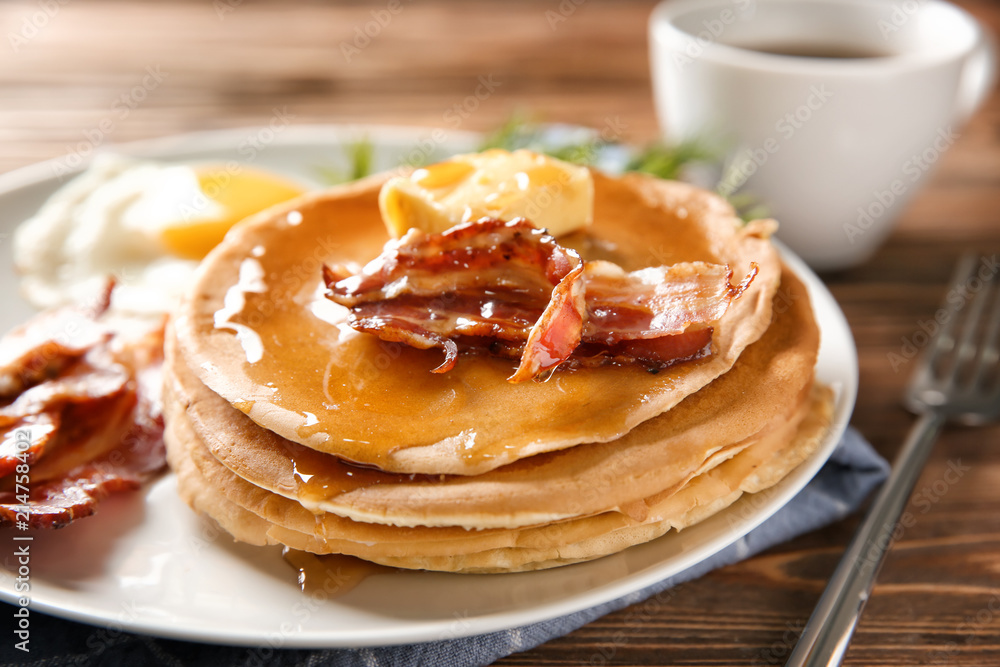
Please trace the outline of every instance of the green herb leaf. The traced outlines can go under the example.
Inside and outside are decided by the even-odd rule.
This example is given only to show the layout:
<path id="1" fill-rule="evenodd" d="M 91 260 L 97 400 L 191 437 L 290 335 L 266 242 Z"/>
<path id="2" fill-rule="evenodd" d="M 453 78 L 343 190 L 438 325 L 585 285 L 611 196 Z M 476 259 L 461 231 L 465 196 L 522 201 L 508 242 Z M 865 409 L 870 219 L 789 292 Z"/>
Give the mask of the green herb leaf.
<path id="1" fill-rule="evenodd" d="M 479 151 L 494 149 L 501 149 L 511 151 L 523 148 L 531 148 L 539 150 L 537 128 L 537 122 L 529 119 L 526 113 L 518 111 L 512 114 L 501 126 L 486 135 L 479 147 Z"/>
<path id="2" fill-rule="evenodd" d="M 373 173 L 373 165 L 374 145 L 366 135 L 359 139 L 345 144 L 343 149 L 348 165 L 347 170 L 321 165 L 314 167 L 319 179 L 329 185 L 336 185 L 360 179 Z"/>
<path id="3" fill-rule="evenodd" d="M 654 143 L 647 146 L 627 164 L 626 171 L 632 171 L 650 174 L 663 179 L 677 180 L 681 177 L 683 168 L 692 163 L 714 161 L 718 156 L 718 151 L 706 141 L 699 139 L 692 139 L 673 145 L 669 145 L 662 143 Z"/>
<path id="4" fill-rule="evenodd" d="M 365 136 L 358 140 L 348 145 L 347 150 L 351 167 L 351 180 L 355 180 L 366 177 L 372 173 L 372 169 L 374 150 L 374 146 L 369 137 Z"/>
<path id="5" fill-rule="evenodd" d="M 616 143 L 607 143 L 596 137 L 577 143 L 554 145 L 545 141 L 545 128 L 536 118 L 523 111 L 517 111 L 495 130 L 485 136 L 478 150 L 502 149 L 510 151 L 526 148 L 575 164 L 594 165 L 603 149 L 620 146 Z M 683 178 L 685 166 L 700 163 L 718 163 L 724 151 L 708 138 L 698 137 L 672 145 L 659 142 L 649 144 L 632 156 L 625 165 L 625 171 L 646 173 L 663 179 L 677 180 Z M 367 136 L 345 145 L 344 150 L 349 166 L 347 170 L 321 166 L 316 168 L 322 180 L 332 185 L 362 178 L 372 173 L 374 146 Z M 746 220 L 767 216 L 766 208 L 751 194 L 744 192 L 718 193 L 732 204 L 740 217 Z"/>

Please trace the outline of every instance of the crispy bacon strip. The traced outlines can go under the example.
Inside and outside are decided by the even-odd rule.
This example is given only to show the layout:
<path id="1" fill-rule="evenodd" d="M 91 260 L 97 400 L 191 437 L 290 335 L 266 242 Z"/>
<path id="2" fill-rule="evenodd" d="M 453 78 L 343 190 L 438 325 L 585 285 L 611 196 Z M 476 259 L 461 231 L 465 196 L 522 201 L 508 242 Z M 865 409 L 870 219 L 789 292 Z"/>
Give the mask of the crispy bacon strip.
<path id="1" fill-rule="evenodd" d="M 521 360 L 510 382 L 545 376 L 570 357 L 576 364 L 639 363 L 658 368 L 710 354 L 713 325 L 749 286 L 758 272 L 755 264 L 740 285 L 732 285 L 733 272 L 728 266 L 696 262 L 649 268 L 629 273 L 613 263 L 599 261 L 583 263 L 574 251 L 561 248 L 554 239 L 521 218 L 507 223 L 485 219 L 430 236 L 414 229 L 397 241 L 389 241 L 382 254 L 356 273 L 344 266 L 323 268 L 328 298 L 350 309 L 348 323 L 354 329 L 422 349 L 436 347 L 445 350 L 446 359 L 434 372 L 450 371 L 462 349 L 476 349 Z"/>
<path id="2" fill-rule="evenodd" d="M 740 284 L 732 285 L 733 272 L 728 265 L 693 262 L 647 268 L 628 273 L 611 262 L 593 261 L 586 263 L 587 319 L 582 338 L 585 345 L 577 354 L 605 357 L 620 363 L 636 362 L 662 366 L 703 357 L 709 355 L 713 329 L 711 324 L 723 316 L 731 303 L 745 292 L 758 273 L 757 264 L 751 264 L 750 270 Z"/>
<path id="3" fill-rule="evenodd" d="M 33 464 L 42 456 L 55 439 L 60 422 L 59 411 L 47 411 L 19 419 L 0 429 L 0 474 L 0 478 L 13 473 L 19 463 Z M 18 448 L 18 432 L 25 434 L 28 449 Z"/>
<path id="4" fill-rule="evenodd" d="M 689 262 L 666 266 L 651 267 L 628 273 L 616 264 L 603 261 L 593 261 L 586 264 L 586 276 L 588 315 L 585 334 L 588 341 L 611 344 L 625 340 L 647 339 L 685 332 L 692 324 L 711 322 L 721 318 L 731 302 L 746 290 L 758 272 L 755 263 L 740 285 L 732 285 L 733 272 L 729 266 L 702 262 Z"/>
<path id="5" fill-rule="evenodd" d="M 490 219 L 459 225 L 443 233 L 428 235 L 414 228 L 398 240 L 389 242 L 381 255 L 367 264 L 358 274 L 343 266 L 323 268 L 328 298 L 351 309 L 348 325 L 360 331 L 374 334 L 384 340 L 405 343 L 419 349 L 442 348 L 446 360 L 432 372 L 443 373 L 452 369 L 457 359 L 460 339 L 467 337 L 491 338 L 523 344 L 556 295 L 567 305 L 553 310 L 548 319 L 562 323 L 573 304 L 582 309 L 579 297 L 583 263 L 578 254 L 557 244 L 554 238 L 521 218 L 508 222 Z M 565 360 L 579 342 L 579 330 L 554 336 L 543 329 L 535 334 L 536 343 L 525 352 L 527 365 L 544 371 Z"/>
<path id="6" fill-rule="evenodd" d="M 61 308 L 43 312 L 7 334 L 0 345 L 0 399 L 16 396 L 24 390 L 59 374 L 97 344 L 107 341 L 113 334 L 97 320 L 109 307 L 114 282 L 109 280 L 107 286 L 95 304 L 90 306 Z"/>
<path id="7" fill-rule="evenodd" d="M 31 487 L 27 509 L 28 525 L 32 528 L 61 528 L 77 519 L 93 515 L 100 501 L 112 493 L 137 489 L 165 467 L 165 450 L 163 442 L 163 421 L 147 415 L 136 420 L 117 446 L 105 455 L 74 467 L 62 475 Z M 15 491 L 0 491 L 0 526 L 15 525 L 24 509 Z"/>
<path id="8" fill-rule="evenodd" d="M 25 390 L 11 402 L 0 407 L 0 428 L 26 417 L 60 409 L 65 405 L 83 403 L 98 403 L 103 399 L 120 395 L 126 391 L 131 375 L 129 369 L 111 360 L 103 348 L 98 348 L 91 351 L 80 360 L 64 369 L 61 375 L 35 385 Z"/>
<path id="9" fill-rule="evenodd" d="M 73 329 L 85 333 L 78 339 L 70 335 L 62 349 L 71 350 L 41 375 L 23 371 L 43 354 L 38 350 L 53 339 L 44 332 L 51 330 L 33 320 L 0 341 L 0 358 L 21 360 L 22 367 L 12 364 L 10 377 L 19 378 L 19 391 L 0 399 L 0 473 L 0 526 L 26 523 L 32 527 L 61 527 L 76 519 L 93 513 L 99 501 L 114 491 L 136 488 L 166 465 L 159 391 L 162 356 L 162 326 L 142 338 L 119 342 L 97 321 L 105 306 L 88 312 L 93 321 Z M 65 322 L 68 314 L 54 311 L 40 314 L 36 319 L 45 322 Z M 81 309 L 70 309 L 78 321 Z M 88 335 L 89 331 L 102 331 L 101 335 Z M 28 345 L 35 334 L 35 348 Z M 28 446 L 18 445 L 27 438 Z"/>
<path id="10" fill-rule="evenodd" d="M 446 294 L 484 291 L 512 292 L 542 296 L 547 303 L 552 287 L 583 262 L 576 252 L 561 246 L 543 230 L 537 229 L 521 217 L 508 222 L 488 219 L 458 225 L 442 233 L 429 235 L 414 228 L 399 239 L 388 242 L 380 255 L 367 264 L 359 273 L 345 266 L 324 267 L 324 275 L 328 282 L 329 297 L 349 307 L 368 302 L 379 301 L 405 295 L 440 297 Z"/>
<path id="11" fill-rule="evenodd" d="M 585 267 L 581 265 L 568 274 L 566 278 L 557 285 L 545 310 L 529 331 L 519 366 L 508 380 L 515 383 L 534 378 L 545 372 L 553 370 L 571 356 L 581 341 L 586 311 L 585 290 L 582 278 Z"/>
<path id="12" fill-rule="evenodd" d="M 109 441 L 112 447 L 102 455 L 75 465 L 30 487 L 27 515 L 31 528 L 60 528 L 78 519 L 94 514 L 100 501 L 113 493 L 137 489 L 164 469 L 167 460 L 163 438 L 164 426 L 160 396 L 161 361 L 153 361 L 139 372 L 134 406 L 124 432 L 116 428 L 113 434 L 101 429 L 99 417 L 91 421 L 99 430 L 91 436 Z M 0 525 L 14 525 L 24 509 L 13 490 L 0 491 Z M 79 442 L 66 443 L 70 449 Z"/>

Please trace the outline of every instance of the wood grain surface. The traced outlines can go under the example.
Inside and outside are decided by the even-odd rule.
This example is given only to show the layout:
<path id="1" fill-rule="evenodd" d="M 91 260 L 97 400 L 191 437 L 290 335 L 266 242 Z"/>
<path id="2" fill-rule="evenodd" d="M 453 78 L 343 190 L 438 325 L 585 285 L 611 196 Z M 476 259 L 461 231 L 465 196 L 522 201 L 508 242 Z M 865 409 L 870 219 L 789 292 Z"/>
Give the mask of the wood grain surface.
<path id="1" fill-rule="evenodd" d="M 647 58 L 646 24 L 653 3 L 588 0 L 485 2 L 400 1 L 399 9 L 356 53 L 346 48 L 376 13 L 397 5 L 389 2 L 324 4 L 310 2 L 29 0 L 0 2 L 0 172 L 77 151 L 88 142 L 103 144 L 196 130 L 265 124 L 278 106 L 294 116 L 294 123 L 381 123 L 491 130 L 517 109 L 546 119 L 595 126 L 618 122 L 627 140 L 644 142 L 657 137 Z M 847 665 L 1000 665 L 1000 427 L 947 429 L 917 486 L 924 500 L 910 507 L 918 520 L 894 546 L 847 656 Z M 846 313 L 860 349 L 861 391 L 853 423 L 885 457 L 893 457 L 913 419 L 898 402 L 909 368 L 893 368 L 891 360 L 936 309 L 955 259 L 967 247 L 989 255 L 1000 250 L 1000 100 L 995 92 L 939 162 L 928 186 L 913 200 L 888 243 L 865 266 L 824 277 Z M 648 602 L 601 619 L 565 637 L 501 661 L 500 665 L 707 665 L 782 664 L 857 523 L 854 517 L 682 586 Z M 959 3 L 1000 33 L 1000 6 L 986 0 L 963 0 Z M 473 106 L 468 101 L 485 79 L 494 90 Z M 956 481 L 945 472 L 958 464 L 963 472 Z"/>

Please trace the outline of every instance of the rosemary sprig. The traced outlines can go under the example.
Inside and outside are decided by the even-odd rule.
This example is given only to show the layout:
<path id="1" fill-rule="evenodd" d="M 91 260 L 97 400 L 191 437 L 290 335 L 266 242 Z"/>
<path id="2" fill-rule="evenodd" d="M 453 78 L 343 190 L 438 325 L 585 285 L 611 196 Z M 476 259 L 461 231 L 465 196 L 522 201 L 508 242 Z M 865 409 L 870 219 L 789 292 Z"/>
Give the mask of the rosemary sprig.
<path id="1" fill-rule="evenodd" d="M 487 133 L 479 147 L 480 151 L 495 149 L 502 149 L 511 151 L 524 148 L 540 149 L 538 126 L 537 122 L 529 119 L 526 113 L 517 110 L 506 121 L 493 131 Z"/>
<path id="2" fill-rule="evenodd" d="M 512 150 L 527 148 L 569 162 L 585 165 L 592 165 L 599 161 L 603 151 L 629 149 L 618 143 L 604 141 L 599 137 L 582 132 L 583 140 L 554 142 L 545 125 L 523 112 L 515 112 L 504 123 L 484 137 L 479 150 L 499 149 Z M 698 164 L 712 164 L 720 161 L 723 151 L 708 139 L 699 137 L 674 144 L 659 142 L 649 144 L 630 156 L 624 165 L 624 171 L 646 173 L 663 179 L 682 180 L 686 168 Z M 345 145 L 344 150 L 348 165 L 346 170 L 327 167 L 316 167 L 322 180 L 332 185 L 351 181 L 370 175 L 373 171 L 374 145 L 366 136 Z M 748 220 L 768 215 L 765 208 L 752 194 L 740 191 L 728 194 L 724 191 L 719 193 L 731 203 L 741 218 Z"/>
<path id="3" fill-rule="evenodd" d="M 632 171 L 650 174 L 663 179 L 675 180 L 681 178 L 683 169 L 693 163 L 709 162 L 717 159 L 719 151 L 702 139 L 690 139 L 674 145 L 670 145 L 659 142 L 648 145 L 632 158 L 626 166 L 626 171 Z"/>
<path id="4" fill-rule="evenodd" d="M 351 167 L 351 180 L 356 180 L 370 175 L 373 171 L 373 164 L 374 146 L 369 137 L 365 136 L 357 141 L 350 144 L 346 147 Z"/>
<path id="5" fill-rule="evenodd" d="M 595 136 L 576 143 L 547 144 L 543 126 L 529 121 L 524 113 L 516 113 L 492 133 L 488 134 L 481 146 L 481 150 L 496 148 L 511 150 L 527 148 L 576 164 L 593 165 L 599 158 L 602 150 L 624 148 L 621 144 L 604 142 Z M 675 144 L 657 142 L 647 145 L 631 156 L 624 166 L 624 171 L 646 173 L 663 179 L 683 180 L 686 168 L 698 164 L 716 164 L 721 161 L 724 151 L 712 141 L 703 137 L 698 137 Z M 745 192 L 727 193 L 719 191 L 732 205 L 742 219 L 749 220 L 767 215 L 765 207 L 751 194 Z"/>
<path id="6" fill-rule="evenodd" d="M 345 144 L 343 149 L 348 163 L 347 170 L 321 165 L 315 167 L 320 179 L 329 185 L 334 185 L 349 182 L 363 178 L 373 173 L 373 167 L 374 145 L 367 135 Z"/>

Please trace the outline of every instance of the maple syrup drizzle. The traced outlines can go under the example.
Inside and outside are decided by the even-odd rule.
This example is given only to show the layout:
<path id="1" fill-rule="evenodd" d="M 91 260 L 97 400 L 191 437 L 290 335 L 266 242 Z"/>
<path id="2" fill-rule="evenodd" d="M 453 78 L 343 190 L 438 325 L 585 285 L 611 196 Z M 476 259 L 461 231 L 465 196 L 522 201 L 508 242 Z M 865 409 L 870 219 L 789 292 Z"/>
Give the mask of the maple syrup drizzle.
<path id="1" fill-rule="evenodd" d="M 294 485 L 296 497 L 303 505 L 312 509 L 319 509 L 322 502 L 351 491 L 381 484 L 396 484 L 426 481 L 441 482 L 448 476 L 439 475 L 410 474 L 386 472 L 372 467 L 347 462 L 334 456 L 319 452 L 290 441 L 283 441 L 281 445 L 290 467 L 291 480 Z"/>
<path id="2" fill-rule="evenodd" d="M 506 391 L 498 405 L 496 387 L 505 385 L 512 368 L 510 360 L 471 355 L 463 361 L 461 371 L 443 376 L 429 372 L 438 360 L 424 351 L 386 343 L 333 326 L 328 312 L 318 317 L 311 308 L 321 287 L 321 263 L 343 263 L 378 255 L 385 241 L 385 231 L 378 213 L 377 189 L 355 198 L 297 208 L 294 226 L 281 220 L 256 230 L 251 242 L 268 250 L 240 267 L 235 293 L 207 326 L 236 336 L 246 355 L 238 368 L 219 369 L 240 381 L 215 389 L 253 418 L 283 436 L 348 460 L 391 469 L 400 450 L 431 445 L 458 436 L 465 470 L 473 470 L 541 438 L 608 429 L 605 408 L 613 408 L 624 386 L 633 394 L 655 393 L 673 382 L 669 370 L 653 376 L 641 369 L 595 369 L 589 373 L 561 374 L 547 383 L 527 383 Z M 594 234 L 616 249 L 614 257 L 627 271 L 665 262 L 713 259 L 713 249 L 697 234 L 656 233 L 663 227 L 663 210 L 646 206 L 630 209 L 631 226 L 595 225 Z M 508 440 L 489 436 L 508 423 L 510 412 L 530 414 L 533 407 L 545 403 L 559 419 L 547 422 L 525 418 L 515 419 L 533 427 Z M 528 180 L 545 181 L 551 173 L 527 173 Z M 331 220 L 351 219 L 352 225 L 331 225 Z M 594 218 L 609 219 L 608 211 L 597 210 Z M 322 486 L 322 478 L 310 478 L 306 484 Z M 298 471 L 310 476 L 314 470 L 300 465 Z M 451 175 L 441 173 L 432 176 L 446 182 Z"/>
<path id="3" fill-rule="evenodd" d="M 399 570 L 366 561 L 352 556 L 337 554 L 320 555 L 284 547 L 282 554 L 284 559 L 297 573 L 297 582 L 303 593 L 312 594 L 323 592 L 330 598 L 336 598 L 347 594 L 367 578 L 374 575 L 393 573 Z"/>

